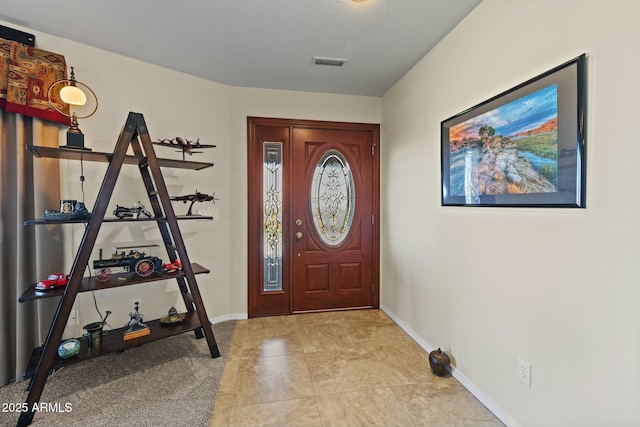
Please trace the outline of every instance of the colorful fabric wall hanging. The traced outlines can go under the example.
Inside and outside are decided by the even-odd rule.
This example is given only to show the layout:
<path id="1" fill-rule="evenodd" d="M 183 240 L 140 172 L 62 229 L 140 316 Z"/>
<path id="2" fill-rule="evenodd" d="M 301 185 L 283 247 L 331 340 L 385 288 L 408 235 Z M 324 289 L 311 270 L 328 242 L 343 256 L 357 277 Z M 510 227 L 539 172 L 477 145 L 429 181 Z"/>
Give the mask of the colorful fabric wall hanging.
<path id="1" fill-rule="evenodd" d="M 51 84 L 58 80 L 66 78 L 66 64 L 64 56 L 9 40 L 0 39 L 0 107 L 8 111 L 70 125 L 70 119 L 59 113 L 49 104 L 47 93 Z M 69 106 L 60 101 L 58 93 L 52 93 L 52 100 L 59 109 L 69 114 Z"/>

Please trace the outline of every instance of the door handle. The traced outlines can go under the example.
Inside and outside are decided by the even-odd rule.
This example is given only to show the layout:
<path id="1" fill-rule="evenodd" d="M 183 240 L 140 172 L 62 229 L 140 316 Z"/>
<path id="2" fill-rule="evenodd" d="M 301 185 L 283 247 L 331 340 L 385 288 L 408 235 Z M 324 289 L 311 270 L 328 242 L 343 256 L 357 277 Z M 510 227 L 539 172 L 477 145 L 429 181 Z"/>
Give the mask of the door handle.
<path id="1" fill-rule="evenodd" d="M 303 233 L 299 231 L 295 233 L 297 234 L 296 235 L 297 239 L 301 239 L 303 235 Z"/>

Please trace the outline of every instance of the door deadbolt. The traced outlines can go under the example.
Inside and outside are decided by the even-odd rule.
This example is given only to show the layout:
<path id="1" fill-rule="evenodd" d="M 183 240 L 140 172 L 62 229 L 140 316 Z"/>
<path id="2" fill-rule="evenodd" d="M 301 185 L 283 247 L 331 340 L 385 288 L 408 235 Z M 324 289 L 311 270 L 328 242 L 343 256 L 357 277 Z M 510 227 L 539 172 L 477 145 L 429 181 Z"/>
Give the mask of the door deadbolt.
<path id="1" fill-rule="evenodd" d="M 301 226 L 302 225 L 302 221 L 301 219 L 297 219 L 295 222 L 297 226 Z"/>

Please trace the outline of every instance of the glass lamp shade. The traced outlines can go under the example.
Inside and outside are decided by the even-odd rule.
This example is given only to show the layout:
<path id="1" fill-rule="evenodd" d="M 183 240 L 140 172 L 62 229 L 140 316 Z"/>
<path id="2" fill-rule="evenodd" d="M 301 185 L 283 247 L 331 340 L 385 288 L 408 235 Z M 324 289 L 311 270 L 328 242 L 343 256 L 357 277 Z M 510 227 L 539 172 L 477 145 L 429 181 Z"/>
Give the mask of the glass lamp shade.
<path id="1" fill-rule="evenodd" d="M 92 151 L 84 146 L 84 136 L 78 125 L 78 119 L 83 119 L 92 116 L 96 111 L 98 107 L 98 100 L 92 89 L 85 84 L 75 80 L 74 70 L 71 66 L 70 79 L 61 79 L 51 84 L 47 92 L 47 98 L 51 107 L 57 112 L 66 117 L 71 118 L 71 125 L 67 132 L 67 145 L 60 148 L 80 149 Z M 55 102 L 53 101 L 55 92 L 59 87 L 59 99 Z M 71 111 L 65 107 L 69 106 L 81 107 L 75 109 L 80 111 Z M 92 99 L 88 107 L 83 107 L 87 104 L 88 98 L 88 94 Z M 79 114 L 81 111 L 86 111 L 86 113 Z M 61 105 L 63 102 L 66 106 Z"/>
<path id="2" fill-rule="evenodd" d="M 86 104 L 87 98 L 84 92 L 75 85 L 72 85 L 63 87 L 60 91 L 60 97 L 62 101 L 68 104 L 73 105 L 77 105 L 81 106 Z"/>

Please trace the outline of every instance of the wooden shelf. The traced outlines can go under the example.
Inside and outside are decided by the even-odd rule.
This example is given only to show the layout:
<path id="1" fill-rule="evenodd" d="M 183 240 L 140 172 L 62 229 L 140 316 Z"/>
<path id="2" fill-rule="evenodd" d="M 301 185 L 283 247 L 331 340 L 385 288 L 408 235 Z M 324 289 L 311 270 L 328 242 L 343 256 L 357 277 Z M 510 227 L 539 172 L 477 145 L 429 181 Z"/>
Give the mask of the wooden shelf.
<path id="1" fill-rule="evenodd" d="M 26 149 L 32 153 L 36 157 L 53 158 L 73 160 L 82 160 L 109 163 L 113 158 L 113 153 L 104 153 L 78 149 L 60 148 L 27 145 Z M 199 170 L 214 166 L 213 163 L 198 162 L 158 158 L 159 166 L 166 167 L 184 169 Z M 124 164 L 144 165 L 147 161 L 145 157 L 127 155 L 124 160 Z"/>
<path id="2" fill-rule="evenodd" d="M 184 276 L 183 270 L 166 273 L 154 273 L 147 277 L 140 277 L 134 272 L 115 273 L 105 282 L 98 281 L 95 277 L 87 277 L 83 278 L 78 292 L 85 292 L 132 285 L 182 277 Z M 66 287 L 55 288 L 43 291 L 35 288 L 36 284 L 30 284 L 20 297 L 18 302 L 25 302 L 37 299 L 49 298 L 62 296 L 64 294 Z M 194 274 L 207 274 L 211 271 L 196 263 L 191 263 Z"/>
<path id="3" fill-rule="evenodd" d="M 117 352 L 182 333 L 195 330 L 196 338 L 206 338 L 211 358 L 217 358 L 220 354 L 195 277 L 196 274 L 210 273 L 208 269 L 190 262 L 177 220 L 214 219 L 209 216 L 176 216 L 163 176 L 161 168 L 167 167 L 196 170 L 212 167 L 213 163 L 207 163 L 157 158 L 143 116 L 138 113 L 130 112 L 118 138 L 113 154 L 65 148 L 55 148 L 27 145 L 27 149 L 35 157 L 101 162 L 108 164 L 90 219 L 53 221 L 41 219 L 26 221 L 24 225 L 47 225 L 71 223 L 85 223 L 83 239 L 78 249 L 66 286 L 45 291 L 35 290 L 35 284 L 29 285 L 18 301 L 23 302 L 46 298 L 59 297 L 58 307 L 44 345 L 34 349 L 23 377 L 31 379 L 25 404 L 29 410 L 22 412 L 17 423 L 17 427 L 24 427 L 31 424 L 49 373 L 64 366 L 111 353 Z M 150 335 L 123 341 L 124 328 L 115 329 L 102 336 L 100 345 L 89 348 L 86 337 L 81 338 L 81 348 L 79 354 L 69 359 L 62 359 L 56 354 L 78 293 L 153 282 L 173 278 L 177 283 L 188 314 L 180 325 L 162 326 L 159 320 L 153 320 L 146 323 L 150 329 Z M 154 273 L 145 278 L 131 272 L 113 274 L 106 282 L 100 282 L 94 277 L 83 277 L 103 223 L 131 223 L 155 221 L 170 260 L 180 259 L 185 269 L 169 273 Z M 148 195 L 153 218 L 105 218 L 114 189 L 123 164 L 138 165 L 140 177 Z M 135 155 L 128 155 L 130 149 Z"/>
<path id="4" fill-rule="evenodd" d="M 73 223 L 89 223 L 90 218 L 85 219 L 59 220 L 50 220 L 40 219 L 28 220 L 24 222 L 24 226 L 43 225 L 72 224 Z M 157 217 L 142 217 L 137 219 L 131 218 L 118 218 L 115 217 L 111 218 L 104 218 L 102 222 L 104 223 L 125 222 L 142 222 L 155 221 L 166 222 L 168 218 L 161 217 L 155 218 Z M 191 215 L 179 215 L 175 217 L 178 220 L 213 220 L 213 216 Z"/>
<path id="5" fill-rule="evenodd" d="M 193 330 L 202 326 L 196 312 L 191 313 L 187 313 L 183 322 L 177 325 L 167 326 L 161 325 L 159 319 L 149 321 L 144 323 L 150 328 L 150 334 L 142 337 L 124 341 L 123 335 L 126 328 L 120 328 L 107 331 L 107 333 L 102 335 L 101 342 L 98 346 L 90 348 L 88 345 L 86 336 L 78 338 L 81 344 L 79 354 L 68 359 L 63 359 L 56 355 L 52 364 L 50 371 L 52 371 L 86 360 L 116 352 L 121 352 L 127 349 L 137 347 L 144 344 Z M 24 373 L 24 380 L 33 376 L 42 353 L 43 347 L 38 347 L 33 350 Z"/>

